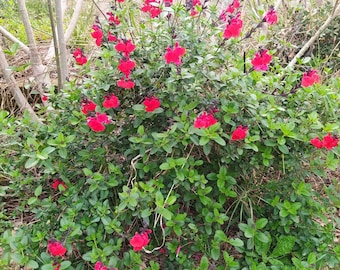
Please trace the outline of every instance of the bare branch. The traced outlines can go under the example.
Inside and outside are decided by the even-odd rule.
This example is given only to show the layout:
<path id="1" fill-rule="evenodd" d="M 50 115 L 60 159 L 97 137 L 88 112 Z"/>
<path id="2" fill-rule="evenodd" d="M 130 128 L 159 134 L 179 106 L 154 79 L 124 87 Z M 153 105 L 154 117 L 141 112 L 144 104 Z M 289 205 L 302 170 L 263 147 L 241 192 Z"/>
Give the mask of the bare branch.
<path id="1" fill-rule="evenodd" d="M 42 123 L 25 97 L 22 93 L 10 69 L 4 53 L 0 43 L 0 68 L 2 72 L 6 82 L 15 100 L 21 111 L 27 110 L 29 114 L 32 118 L 32 120 L 41 124 L 43 124 Z"/>
<path id="2" fill-rule="evenodd" d="M 4 36 L 11 41 L 15 43 L 18 43 L 21 49 L 23 49 L 28 55 L 30 51 L 29 48 L 30 47 L 28 47 L 18 39 L 9 32 L 4 28 L 1 25 L 0 27 L 0 33 Z"/>

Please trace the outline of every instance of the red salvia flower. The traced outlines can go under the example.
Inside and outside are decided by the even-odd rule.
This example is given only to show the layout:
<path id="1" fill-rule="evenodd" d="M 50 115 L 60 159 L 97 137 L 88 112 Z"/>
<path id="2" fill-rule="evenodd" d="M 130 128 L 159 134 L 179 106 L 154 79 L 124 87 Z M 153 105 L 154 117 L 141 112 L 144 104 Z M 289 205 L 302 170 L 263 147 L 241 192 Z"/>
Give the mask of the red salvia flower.
<path id="1" fill-rule="evenodd" d="M 99 26 L 95 25 L 93 25 L 92 28 L 93 32 L 92 30 L 91 36 L 96 40 L 95 42 L 97 46 L 100 46 L 102 42 L 103 37 L 103 33 L 101 28 Z"/>
<path id="2" fill-rule="evenodd" d="M 77 64 L 82 65 L 86 64 L 87 63 L 87 59 L 85 55 L 84 57 L 82 50 L 79 48 L 77 48 L 73 53 L 73 55 Z"/>
<path id="3" fill-rule="evenodd" d="M 140 233 L 136 232 L 134 236 L 130 239 L 130 244 L 133 248 L 134 251 L 138 251 L 142 250 L 145 246 L 147 246 L 150 241 L 148 234 L 148 232 L 144 232 Z"/>
<path id="4" fill-rule="evenodd" d="M 105 130 L 105 126 L 102 122 L 98 121 L 99 120 L 95 117 L 88 117 L 87 120 L 87 125 L 95 132 L 101 132 Z"/>
<path id="5" fill-rule="evenodd" d="M 194 127 L 197 128 L 204 128 L 204 129 L 209 127 L 217 123 L 218 122 L 215 118 L 213 114 L 209 113 L 208 113 L 205 111 L 203 111 L 201 115 L 197 116 L 196 120 L 194 122 Z"/>
<path id="6" fill-rule="evenodd" d="M 316 137 L 312 139 L 311 138 L 310 143 L 317 148 L 319 148 L 319 149 L 323 147 L 323 141 L 322 141 L 317 137 Z"/>
<path id="7" fill-rule="evenodd" d="M 320 82 L 320 77 L 317 72 L 316 70 L 312 70 L 305 72 L 303 75 L 301 85 L 303 87 L 308 87 L 315 84 Z"/>
<path id="8" fill-rule="evenodd" d="M 272 6 L 267 12 L 265 16 L 264 17 L 264 21 L 265 21 L 270 25 L 276 24 L 278 21 L 278 17 L 276 12 Z"/>
<path id="9" fill-rule="evenodd" d="M 135 83 L 134 82 L 130 80 L 125 80 L 123 77 L 122 79 L 117 81 L 117 86 L 119 86 L 121 88 L 130 89 L 134 87 L 135 85 Z"/>
<path id="10" fill-rule="evenodd" d="M 224 29 L 223 37 L 227 39 L 234 37 L 235 38 L 239 36 L 240 35 L 243 24 L 243 22 L 240 18 L 240 13 L 238 13 L 235 17 L 231 18 L 226 26 L 225 31 Z"/>
<path id="11" fill-rule="evenodd" d="M 338 146 L 339 140 L 339 139 L 333 136 L 329 133 L 328 135 L 324 136 L 323 141 L 323 147 L 329 150 L 330 150 Z"/>
<path id="12" fill-rule="evenodd" d="M 159 1 L 153 0 L 146 0 L 145 2 L 144 0 L 144 5 L 142 6 L 141 11 L 146 12 L 144 13 L 149 13 L 152 19 L 153 18 L 158 17 L 162 11 L 159 7 L 154 5 L 155 4 L 159 4 Z"/>
<path id="13" fill-rule="evenodd" d="M 123 41 L 119 40 L 117 44 L 115 45 L 115 49 L 119 52 L 125 53 L 124 54 L 127 59 L 128 58 L 130 53 L 134 51 L 136 47 L 130 40 Z"/>
<path id="14" fill-rule="evenodd" d="M 153 97 L 148 97 L 144 99 L 143 105 L 145 106 L 145 110 L 148 112 L 152 112 L 156 109 L 159 108 L 161 103 L 160 102 L 156 97 L 152 96 Z"/>
<path id="15" fill-rule="evenodd" d="M 108 40 L 109 42 L 113 42 L 117 41 L 117 37 L 113 35 L 112 34 L 109 30 L 108 35 Z"/>
<path id="16" fill-rule="evenodd" d="M 169 47 L 168 46 L 167 51 L 164 56 L 167 64 L 173 63 L 177 65 L 180 65 L 181 63 L 181 57 L 185 54 L 186 50 L 184 47 L 180 47 L 178 42 L 176 42 L 175 46 L 173 49 Z"/>
<path id="17" fill-rule="evenodd" d="M 121 59 L 120 62 L 119 66 L 118 64 L 118 69 L 123 73 L 125 74 L 126 78 L 129 78 L 129 76 L 131 72 L 131 70 L 135 68 L 135 62 L 130 60 L 129 58 L 125 60 Z"/>
<path id="18" fill-rule="evenodd" d="M 62 180 L 58 179 L 54 179 L 52 183 L 52 188 L 56 190 L 58 189 L 59 185 L 63 186 L 66 190 L 67 186 L 66 185 Z"/>
<path id="19" fill-rule="evenodd" d="M 242 125 L 238 126 L 232 133 L 232 135 L 231 139 L 235 141 L 237 140 L 241 140 L 245 139 L 246 135 L 247 135 L 248 127 L 244 127 Z"/>
<path id="20" fill-rule="evenodd" d="M 97 112 L 96 115 L 97 122 L 98 120 L 101 123 L 106 124 L 110 124 L 111 122 L 111 121 L 106 113 L 101 113 Z"/>
<path id="21" fill-rule="evenodd" d="M 254 58 L 251 62 L 255 70 L 260 70 L 264 71 L 268 70 L 268 66 L 272 59 L 272 57 L 269 53 L 268 55 L 268 51 L 264 49 L 265 50 L 261 50 L 256 53 Z"/>
<path id="22" fill-rule="evenodd" d="M 89 99 L 82 101 L 82 110 L 81 110 L 86 116 L 89 112 L 94 111 L 95 111 L 97 105 L 91 100 L 87 100 Z"/>
<path id="23" fill-rule="evenodd" d="M 109 17 L 108 19 L 110 24 L 112 24 L 119 25 L 120 23 L 120 21 L 117 15 L 116 17 L 112 12 L 108 12 L 106 13 Z"/>
<path id="24" fill-rule="evenodd" d="M 103 107 L 108 109 L 111 108 L 116 108 L 118 107 L 120 103 L 118 97 L 117 98 L 114 94 L 110 94 L 112 95 L 106 96 L 104 98 Z"/>
<path id="25" fill-rule="evenodd" d="M 67 251 L 67 249 L 63 246 L 61 242 L 57 241 L 52 239 L 53 240 L 48 240 L 48 250 L 52 256 L 64 256 L 64 255 Z"/>
<path id="26" fill-rule="evenodd" d="M 108 269 L 102 262 L 98 261 L 97 261 L 94 267 L 94 270 L 108 270 Z"/>
<path id="27" fill-rule="evenodd" d="M 42 102 L 43 101 L 44 102 L 48 101 L 48 96 L 44 95 L 41 97 Z"/>

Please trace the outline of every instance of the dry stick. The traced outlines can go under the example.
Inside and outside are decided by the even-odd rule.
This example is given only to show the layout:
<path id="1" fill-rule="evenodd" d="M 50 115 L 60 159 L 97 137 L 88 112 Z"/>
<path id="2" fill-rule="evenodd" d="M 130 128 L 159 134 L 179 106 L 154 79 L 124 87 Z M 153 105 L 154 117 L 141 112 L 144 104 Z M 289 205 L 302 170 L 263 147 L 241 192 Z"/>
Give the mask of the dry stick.
<path id="1" fill-rule="evenodd" d="M 332 21 L 334 19 L 338 16 L 340 15 L 340 5 L 338 5 L 338 0 L 335 4 L 334 8 L 331 15 L 324 23 L 319 29 L 309 40 L 300 50 L 294 57 L 287 66 L 286 69 L 292 68 L 296 63 L 298 59 L 299 58 L 304 55 L 304 54 L 314 42 L 320 35 L 328 26 Z"/>
<path id="2" fill-rule="evenodd" d="M 1 46 L 0 44 L 0 68 L 2 72 L 6 82 L 17 104 L 21 111 L 27 110 L 33 121 L 37 122 L 41 124 L 43 124 L 42 123 L 25 97 L 22 93 L 10 69 L 7 61 Z"/>
<path id="3" fill-rule="evenodd" d="M 58 33 L 57 39 L 55 42 L 57 41 L 60 54 L 59 56 L 60 60 L 61 78 L 61 85 L 58 86 L 62 89 L 64 88 L 64 83 L 65 83 L 68 76 L 69 71 L 68 70 L 67 60 L 68 60 L 64 35 L 63 22 L 62 10 L 61 1 L 59 0 L 55 0 L 55 9 L 56 17 L 57 35 Z"/>
<path id="4" fill-rule="evenodd" d="M 20 48 L 24 50 L 28 55 L 30 51 L 30 50 L 28 46 L 27 46 L 14 36 L 4 28 L 1 25 L 0 27 L 0 33 L 5 37 L 11 41 L 15 43 L 18 43 Z"/>
<path id="5" fill-rule="evenodd" d="M 61 70 L 59 58 L 58 42 L 54 42 L 57 41 L 57 36 L 55 27 L 54 23 L 53 12 L 52 7 L 51 0 L 48 0 L 48 5 L 50 22 L 53 36 L 54 45 L 54 49 L 56 57 L 56 62 L 58 78 L 58 89 L 60 89 L 62 84 L 61 79 Z"/>
<path id="6" fill-rule="evenodd" d="M 42 64 L 42 62 L 35 41 L 33 32 L 29 18 L 25 3 L 25 0 L 17 0 L 20 14 L 21 15 L 29 45 L 28 46 L 30 50 L 30 57 L 32 70 L 37 83 L 37 88 L 41 95 L 45 94 L 44 93 L 43 86 L 47 88 L 51 87 L 51 81 L 46 66 Z"/>

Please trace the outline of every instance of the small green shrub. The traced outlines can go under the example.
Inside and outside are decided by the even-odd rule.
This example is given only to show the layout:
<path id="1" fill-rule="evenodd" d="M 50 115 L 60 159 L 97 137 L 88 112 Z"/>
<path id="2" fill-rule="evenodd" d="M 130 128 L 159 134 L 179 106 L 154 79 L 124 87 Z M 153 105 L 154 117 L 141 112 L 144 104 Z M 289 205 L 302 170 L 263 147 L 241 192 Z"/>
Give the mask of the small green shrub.
<path id="1" fill-rule="evenodd" d="M 302 71 L 284 70 L 275 54 L 275 48 L 269 51 L 273 58 L 267 71 L 257 70 L 251 62 L 257 50 L 242 51 L 242 40 L 238 38 L 223 38 L 226 23 L 219 21 L 220 11 L 214 3 L 194 7 L 175 4 L 170 7 L 163 6 L 163 12 L 151 19 L 129 0 L 117 5 L 113 11 L 120 19 L 120 23 L 97 22 L 92 34 L 101 47 L 101 57 L 89 59 L 83 70 L 84 79 L 81 85 L 70 82 L 67 90 L 56 94 L 50 93 L 49 101 L 53 107 L 53 113 L 48 113 L 45 126 L 33 126 L 26 117 L 18 121 L 1 112 L 1 133 L 11 147 L 3 147 L 3 165 L 1 173 L 8 181 L 7 187 L 2 189 L 1 196 L 20 198 L 16 209 L 3 213 L 9 221 L 23 216 L 30 219 L 14 231 L 5 220 L 1 241 L 3 247 L 2 264 L 13 262 L 35 269 L 55 269 L 60 262 L 60 269 L 92 269 L 96 261 L 120 269 L 295 269 L 320 269 L 326 266 L 333 268 L 339 266 L 339 251 L 334 242 L 335 224 L 331 218 L 335 208 L 304 180 L 314 175 L 322 175 L 326 168 L 337 169 L 340 147 L 316 149 L 309 140 L 339 131 L 339 117 L 336 113 L 339 109 L 339 80 L 301 88 Z M 67 248 L 66 255 L 53 257 L 47 246 L 56 239 Z M 100 104 L 111 99 L 113 94 L 120 101 L 108 109 Z M 135 84 L 130 90 L 118 87 L 117 80 Z M 131 245 L 136 235 L 144 241 L 141 248 Z M 135 68 L 124 68 L 120 65 L 128 60 L 135 62 Z M 108 30 L 118 38 L 113 43 L 107 40 Z M 264 48 L 268 41 L 260 37 L 260 43 Z M 94 111 L 90 104 L 90 100 L 97 105 Z"/>

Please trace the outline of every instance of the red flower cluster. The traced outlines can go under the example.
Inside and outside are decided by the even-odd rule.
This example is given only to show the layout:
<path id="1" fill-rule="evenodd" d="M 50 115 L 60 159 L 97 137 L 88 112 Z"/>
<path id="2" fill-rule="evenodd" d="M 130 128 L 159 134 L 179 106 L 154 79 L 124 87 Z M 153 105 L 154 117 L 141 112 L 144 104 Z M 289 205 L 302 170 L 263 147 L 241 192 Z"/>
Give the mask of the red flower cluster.
<path id="1" fill-rule="evenodd" d="M 116 108 L 118 107 L 120 103 L 118 97 L 117 97 L 112 93 L 111 95 L 107 96 L 104 97 L 103 107 L 108 109 L 112 108 Z"/>
<path id="2" fill-rule="evenodd" d="M 87 59 L 85 55 L 83 55 L 82 49 L 78 48 L 73 52 L 73 55 L 77 64 L 82 65 L 86 64 L 87 63 Z"/>
<path id="3" fill-rule="evenodd" d="M 87 118 L 87 125 L 95 132 L 101 132 L 105 130 L 105 124 L 110 124 L 111 122 L 111 121 L 108 116 L 104 113 L 99 113 L 98 111 L 95 117 L 90 116 L 88 117 Z"/>
<path id="4" fill-rule="evenodd" d="M 214 117 L 214 115 L 205 111 L 203 111 L 203 113 L 201 115 L 197 116 L 196 120 L 194 122 L 194 127 L 197 128 L 204 128 L 204 129 L 209 127 L 213 125 L 218 122 Z"/>
<path id="5" fill-rule="evenodd" d="M 338 146 L 339 140 L 337 137 L 333 136 L 329 133 L 327 134 L 329 135 L 324 136 L 323 140 L 321 140 L 317 137 L 314 138 L 310 140 L 311 144 L 317 148 L 325 148 L 329 150 L 330 150 Z"/>
<path id="6" fill-rule="evenodd" d="M 150 14 L 151 18 L 154 18 L 159 16 L 159 15 L 162 11 L 157 5 L 161 4 L 160 3 L 159 1 L 155 0 L 145 0 L 144 3 L 143 8 L 142 6 L 141 11 L 145 12 Z"/>
<path id="7" fill-rule="evenodd" d="M 129 78 L 131 71 L 131 70 L 135 68 L 135 62 L 130 60 L 128 57 L 126 60 L 122 59 L 120 61 L 120 65 L 119 63 L 118 68 L 123 74 L 124 72 L 125 77 L 128 78 Z"/>
<path id="8" fill-rule="evenodd" d="M 42 102 L 43 101 L 44 102 L 48 101 L 48 96 L 44 95 L 41 97 Z"/>
<path id="9" fill-rule="evenodd" d="M 144 107 L 145 105 L 145 110 L 148 112 L 152 112 L 156 109 L 159 108 L 161 103 L 160 102 L 156 97 L 152 96 L 151 98 L 149 97 L 145 98 L 144 102 L 143 103 Z"/>
<path id="10" fill-rule="evenodd" d="M 82 110 L 80 111 L 86 115 L 90 112 L 95 111 L 97 105 L 91 100 L 87 99 L 85 99 L 84 101 L 83 99 L 81 106 L 82 106 Z"/>
<path id="11" fill-rule="evenodd" d="M 181 57 L 185 54 L 186 50 L 184 47 L 180 47 L 178 42 L 176 42 L 175 46 L 173 49 L 169 47 L 165 50 L 167 50 L 164 56 L 167 64 L 173 63 L 177 65 L 180 65 L 181 63 Z"/>
<path id="12" fill-rule="evenodd" d="M 120 20 L 119 20 L 118 16 L 116 16 L 111 12 L 109 12 L 105 13 L 109 16 L 108 20 L 111 25 L 113 24 L 118 25 L 120 24 Z"/>
<path id="13" fill-rule="evenodd" d="M 62 180 L 58 179 L 54 179 L 52 183 L 52 188 L 56 190 L 58 189 L 59 185 L 63 186 L 66 190 L 67 186 L 66 185 Z"/>
<path id="14" fill-rule="evenodd" d="M 268 70 L 268 66 L 272 59 L 272 57 L 269 53 L 268 55 L 268 51 L 264 49 L 262 49 L 256 53 L 254 58 L 251 62 L 255 70 L 260 70 L 264 71 Z"/>
<path id="15" fill-rule="evenodd" d="M 303 87 L 308 87 L 320 82 L 320 77 L 317 72 L 316 70 L 312 70 L 305 72 L 303 75 L 301 85 Z"/>
<path id="16" fill-rule="evenodd" d="M 108 40 L 109 42 L 113 42 L 117 41 L 117 40 L 116 36 L 112 35 L 112 34 L 109 30 L 108 35 Z"/>
<path id="17" fill-rule="evenodd" d="M 223 36 L 226 40 L 227 39 L 234 37 L 235 38 L 239 36 L 240 35 L 243 24 L 243 22 L 240 18 L 240 13 L 237 14 L 237 15 L 229 20 L 224 31 Z"/>
<path id="18" fill-rule="evenodd" d="M 233 14 L 235 10 L 239 9 L 240 5 L 240 1 L 238 0 L 234 0 L 226 9 L 222 11 L 219 17 L 220 20 L 226 21 L 227 19 L 227 15 L 229 14 Z"/>
<path id="19" fill-rule="evenodd" d="M 48 250 L 52 256 L 63 256 L 67 251 L 67 250 L 62 244 L 62 243 L 53 239 L 52 240 L 48 240 Z"/>
<path id="20" fill-rule="evenodd" d="M 166 7 L 168 7 L 172 6 L 173 2 L 173 0 L 164 0 L 164 3 Z"/>
<path id="21" fill-rule="evenodd" d="M 202 4 L 200 0 L 192 0 L 191 7 L 191 11 L 190 16 L 194 17 L 195 16 L 199 14 L 199 12 L 197 10 L 197 6 L 202 6 Z"/>
<path id="22" fill-rule="evenodd" d="M 96 40 L 95 42 L 97 46 L 101 46 L 102 41 L 103 37 L 103 33 L 101 28 L 97 25 L 93 25 L 92 28 L 93 32 L 92 30 L 91 36 Z"/>
<path id="23" fill-rule="evenodd" d="M 241 140 L 245 139 L 246 135 L 247 135 L 248 127 L 244 127 L 242 125 L 238 126 L 232 133 L 232 135 L 231 139 L 235 141 L 237 140 Z"/>
<path id="24" fill-rule="evenodd" d="M 271 7 L 267 12 L 265 15 L 263 20 L 269 24 L 270 25 L 276 24 L 278 21 L 278 17 L 276 11 L 275 12 L 274 7 Z"/>
<path id="25" fill-rule="evenodd" d="M 147 230 L 141 233 L 136 232 L 134 236 L 130 239 L 130 245 L 133 246 L 133 250 L 135 251 L 139 251 L 143 249 L 146 245 L 147 246 L 150 241 L 149 236 L 149 234 L 153 231 L 149 230 Z"/>
<path id="26" fill-rule="evenodd" d="M 123 53 L 125 58 L 120 60 L 120 64 L 118 65 L 118 69 L 125 75 L 125 79 L 123 76 L 121 80 L 117 81 L 117 86 L 122 87 L 120 88 L 130 89 L 134 87 L 135 83 L 134 82 L 130 80 L 130 76 L 131 70 L 135 68 L 135 62 L 133 61 L 129 58 L 130 54 L 131 53 L 135 50 L 136 46 L 130 41 L 132 40 L 119 40 L 117 44 L 115 45 L 115 49 L 119 52 Z"/>

